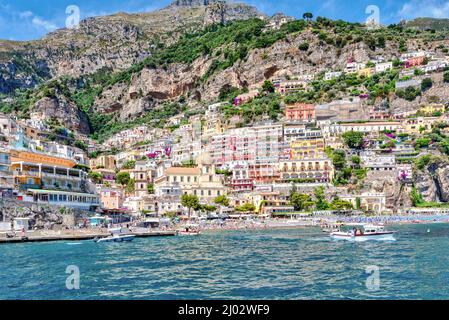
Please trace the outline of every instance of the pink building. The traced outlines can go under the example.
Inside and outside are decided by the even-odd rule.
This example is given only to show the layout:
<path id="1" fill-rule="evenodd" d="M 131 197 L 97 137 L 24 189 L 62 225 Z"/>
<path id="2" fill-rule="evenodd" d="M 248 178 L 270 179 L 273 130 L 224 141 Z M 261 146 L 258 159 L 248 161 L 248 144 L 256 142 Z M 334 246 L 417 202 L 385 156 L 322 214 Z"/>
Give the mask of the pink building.
<path id="1" fill-rule="evenodd" d="M 124 196 L 123 192 L 121 190 L 113 189 L 104 189 L 100 191 L 100 201 L 103 209 L 107 209 L 112 210 L 119 209 L 123 208 Z"/>
<path id="2" fill-rule="evenodd" d="M 418 56 L 420 57 L 415 57 L 408 59 L 405 63 L 405 67 L 407 68 L 411 68 L 416 66 L 420 66 L 423 65 L 426 58 L 425 56 Z"/>
<path id="3" fill-rule="evenodd" d="M 216 165 L 220 166 L 235 161 L 246 161 L 258 163 L 271 163 L 278 162 L 283 157 L 283 129 L 282 125 L 264 125 L 266 126 L 251 127 L 235 129 L 228 132 L 227 134 L 214 136 L 211 138 L 210 149 L 209 151 Z"/>
<path id="4" fill-rule="evenodd" d="M 315 122 L 316 120 L 315 106 L 312 104 L 297 103 L 293 105 L 286 106 L 285 114 L 287 121 L 299 122 L 303 122 L 308 123 Z"/>

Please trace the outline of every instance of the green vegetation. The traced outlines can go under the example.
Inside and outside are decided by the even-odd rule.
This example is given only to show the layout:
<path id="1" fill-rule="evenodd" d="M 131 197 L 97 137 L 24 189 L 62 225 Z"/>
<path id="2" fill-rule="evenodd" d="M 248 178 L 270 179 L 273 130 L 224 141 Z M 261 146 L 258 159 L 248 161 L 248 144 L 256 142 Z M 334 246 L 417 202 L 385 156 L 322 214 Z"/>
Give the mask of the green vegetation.
<path id="1" fill-rule="evenodd" d="M 350 132 L 344 132 L 342 136 L 346 145 L 350 148 L 353 149 L 362 149 L 364 145 L 364 134 L 361 132 L 348 131 Z"/>
<path id="2" fill-rule="evenodd" d="M 91 172 L 88 174 L 88 178 L 92 180 L 95 184 L 102 184 L 103 182 L 103 178 L 101 174 L 96 172 Z"/>
<path id="3" fill-rule="evenodd" d="M 195 210 L 199 209 L 200 204 L 199 199 L 196 195 L 192 195 L 184 194 L 181 199 L 181 205 L 189 209 L 188 214 L 189 218 L 190 217 L 192 208 L 193 209 Z"/>
<path id="4" fill-rule="evenodd" d="M 400 98 L 402 98 L 408 101 L 414 101 L 417 97 L 421 95 L 421 91 L 419 88 L 409 87 L 408 87 L 404 90 L 398 90 L 396 93 L 396 95 Z"/>
<path id="5" fill-rule="evenodd" d="M 256 209 L 255 205 L 251 203 L 245 203 L 244 205 L 236 207 L 235 209 L 237 212 L 241 212 L 245 213 L 254 212 Z"/>
<path id="6" fill-rule="evenodd" d="M 282 99 L 280 95 L 275 93 L 270 93 L 257 97 L 250 101 L 239 106 L 228 105 L 223 108 L 223 112 L 226 118 L 238 115 L 242 118 L 245 124 L 249 124 L 257 120 L 261 120 L 264 116 L 268 116 L 271 120 L 277 120 L 278 118 L 283 112 L 281 108 L 281 103 Z"/>
<path id="7" fill-rule="evenodd" d="M 150 182 L 147 186 L 147 190 L 148 194 L 154 194 L 155 192 L 154 184 L 150 184 Z"/>
<path id="8" fill-rule="evenodd" d="M 352 210 L 353 208 L 353 206 L 351 202 L 343 200 L 336 198 L 338 199 L 334 199 L 330 205 L 331 210 L 342 211 L 348 210 Z"/>
<path id="9" fill-rule="evenodd" d="M 230 203 L 230 201 L 226 196 L 222 195 L 215 198 L 214 203 L 218 205 L 225 206 L 223 207 L 228 207 Z"/>
<path id="10" fill-rule="evenodd" d="M 130 194 L 134 192 L 135 190 L 135 179 L 130 179 L 127 184 L 125 190 L 128 194 Z"/>
<path id="11" fill-rule="evenodd" d="M 144 124 L 154 127 L 163 127 L 169 117 L 186 111 L 187 96 L 180 97 L 177 102 L 161 102 L 139 94 L 153 109 L 139 117 L 123 120 L 118 118 L 117 112 L 103 113 L 93 109 L 94 101 L 102 96 L 104 92 L 120 82 L 129 86 L 132 76 L 146 68 L 150 69 L 161 68 L 167 70 L 170 64 L 177 63 L 191 64 L 201 56 L 211 60 L 210 69 L 193 85 L 197 86 L 207 81 L 215 74 L 247 59 L 251 50 L 268 48 L 281 39 L 289 41 L 289 36 L 310 29 L 320 42 L 320 47 L 335 46 L 338 55 L 345 46 L 364 42 L 371 49 L 383 48 L 389 43 L 398 43 L 401 51 L 407 50 L 407 40 L 420 39 L 425 43 L 445 39 L 445 33 L 441 31 L 411 30 L 397 24 L 370 30 L 360 23 L 351 23 L 340 20 L 334 21 L 320 16 L 313 21 L 313 14 L 306 13 L 303 20 L 290 21 L 277 30 L 265 30 L 266 22 L 259 19 L 252 19 L 208 26 L 203 29 L 183 34 L 174 42 L 169 45 L 158 44 L 144 60 L 116 73 L 105 67 L 92 74 L 79 79 L 72 79 L 64 77 L 41 84 L 36 90 L 25 90 L 16 92 L 13 102 L 0 102 L 0 110 L 9 113 L 13 112 L 24 118 L 29 116 L 31 106 L 41 98 L 64 97 L 76 104 L 80 110 L 88 116 L 93 138 L 102 142 L 111 135 L 125 129 Z M 367 77 L 349 74 L 330 81 L 323 81 L 321 76 L 311 83 L 311 88 L 307 90 L 300 90 L 287 96 L 284 102 L 310 102 L 314 103 L 327 102 L 337 98 L 349 95 L 356 96 L 363 94 L 368 95 L 371 104 L 379 98 L 388 98 L 395 90 L 395 84 L 399 77 L 400 61 L 395 61 L 393 70 Z M 227 106 L 224 111 L 227 116 L 241 115 L 245 124 L 267 117 L 276 120 L 281 112 L 280 107 L 281 99 L 274 92 L 272 84 L 267 83 L 262 90 L 265 95 L 238 107 Z M 428 80 L 424 80 L 422 88 L 399 90 L 397 95 L 411 101 L 421 94 L 421 90 L 428 90 L 430 84 Z M 40 70 L 31 70 L 35 67 L 18 54 L 14 57 L 16 65 L 25 71 L 32 71 L 44 80 L 48 75 L 39 73 Z M 220 101 L 228 101 L 248 89 L 228 87 L 221 90 Z M 309 42 L 304 42 L 298 48 L 306 54 L 310 46 Z M 268 56 L 262 49 L 261 56 Z M 445 75 L 445 80 L 449 82 L 449 75 Z"/>
<path id="12" fill-rule="evenodd" d="M 128 185 L 131 179 L 130 174 L 127 172 L 119 172 L 116 176 L 116 182 L 121 185 L 124 186 Z"/>
<path id="13" fill-rule="evenodd" d="M 322 211 L 323 210 L 327 210 L 330 208 L 330 204 L 327 201 L 324 192 L 324 187 L 319 187 L 315 189 L 314 195 L 316 200 L 315 199 L 315 204 L 316 210 Z"/>
<path id="14" fill-rule="evenodd" d="M 134 160 L 130 160 L 124 163 L 126 164 L 123 165 L 123 169 L 127 170 L 134 169 L 136 164 L 136 161 Z"/>

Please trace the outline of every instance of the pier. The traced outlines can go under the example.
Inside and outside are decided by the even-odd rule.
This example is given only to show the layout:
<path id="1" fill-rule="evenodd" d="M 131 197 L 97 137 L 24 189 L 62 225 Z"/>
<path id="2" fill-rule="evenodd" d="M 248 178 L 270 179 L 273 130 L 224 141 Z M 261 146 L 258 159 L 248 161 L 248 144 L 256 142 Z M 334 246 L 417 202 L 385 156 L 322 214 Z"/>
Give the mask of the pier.
<path id="1" fill-rule="evenodd" d="M 67 241 L 78 241 L 93 240 L 96 238 L 102 238 L 106 237 L 110 235 L 110 233 L 97 232 L 99 233 L 78 234 L 44 235 L 34 235 L 17 236 L 12 238 L 8 238 L 4 237 L 0 238 L 0 244 L 16 243 L 39 242 L 44 242 Z M 158 231 L 138 232 L 130 232 L 129 234 L 136 236 L 136 238 L 161 237 L 172 236 L 176 236 L 178 232 L 174 231 Z"/>

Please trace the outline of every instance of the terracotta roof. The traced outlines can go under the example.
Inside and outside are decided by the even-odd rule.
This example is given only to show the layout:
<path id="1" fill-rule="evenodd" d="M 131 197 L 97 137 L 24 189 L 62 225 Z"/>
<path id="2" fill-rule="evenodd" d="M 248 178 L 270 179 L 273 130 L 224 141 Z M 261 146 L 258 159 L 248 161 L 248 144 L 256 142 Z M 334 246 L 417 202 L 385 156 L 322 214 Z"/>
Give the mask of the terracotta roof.
<path id="1" fill-rule="evenodd" d="M 193 168 L 175 167 L 171 167 L 165 170 L 166 175 L 199 175 L 200 173 L 200 169 L 198 168 Z"/>

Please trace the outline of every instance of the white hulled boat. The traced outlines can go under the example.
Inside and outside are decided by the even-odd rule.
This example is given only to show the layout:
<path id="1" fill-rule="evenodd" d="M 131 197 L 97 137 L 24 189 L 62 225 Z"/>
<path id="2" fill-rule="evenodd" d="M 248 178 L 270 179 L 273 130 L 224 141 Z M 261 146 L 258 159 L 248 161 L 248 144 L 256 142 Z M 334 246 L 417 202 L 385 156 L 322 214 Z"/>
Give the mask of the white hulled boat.
<path id="1" fill-rule="evenodd" d="M 110 231 L 112 235 L 104 238 L 97 238 L 93 240 L 97 243 L 112 242 L 130 242 L 134 240 L 135 239 L 135 235 L 122 233 L 122 228 L 116 228 L 112 229 L 109 229 L 109 233 Z"/>
<path id="2" fill-rule="evenodd" d="M 385 231 L 384 226 L 378 225 L 365 225 L 361 228 L 355 228 L 348 232 L 342 231 L 335 231 L 330 233 L 331 239 L 341 240 L 356 241 L 379 240 L 391 240 L 391 241 L 395 240 L 394 235 L 395 232 L 391 231 Z"/>

